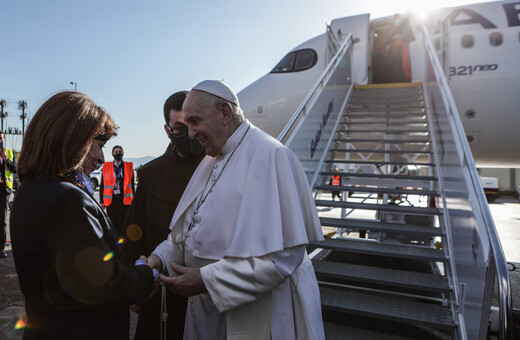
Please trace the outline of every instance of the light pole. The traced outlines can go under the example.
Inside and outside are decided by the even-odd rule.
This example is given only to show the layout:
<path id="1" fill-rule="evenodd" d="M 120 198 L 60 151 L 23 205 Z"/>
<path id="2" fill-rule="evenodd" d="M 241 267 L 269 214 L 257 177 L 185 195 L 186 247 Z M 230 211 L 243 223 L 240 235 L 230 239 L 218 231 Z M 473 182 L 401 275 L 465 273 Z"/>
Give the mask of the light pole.
<path id="1" fill-rule="evenodd" d="M 74 89 L 76 89 L 73 91 L 77 92 L 77 82 L 70 81 L 70 84 L 73 85 L 74 85 Z"/>
<path id="2" fill-rule="evenodd" d="M 26 115 L 25 110 L 27 107 L 27 103 L 25 100 L 22 100 L 18 101 L 18 106 L 22 113 L 20 116 L 20 117 L 22 121 L 22 137 L 24 136 L 25 132 L 25 120 L 27 117 L 27 113 Z"/>

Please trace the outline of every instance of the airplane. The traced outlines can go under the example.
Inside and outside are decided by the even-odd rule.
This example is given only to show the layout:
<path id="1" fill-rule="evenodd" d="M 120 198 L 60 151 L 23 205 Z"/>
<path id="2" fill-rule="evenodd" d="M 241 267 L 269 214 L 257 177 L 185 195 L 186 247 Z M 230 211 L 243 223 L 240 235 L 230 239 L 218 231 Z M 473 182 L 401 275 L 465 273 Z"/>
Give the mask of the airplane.
<path id="1" fill-rule="evenodd" d="M 326 27 L 325 32 L 295 47 L 268 73 L 239 92 L 238 97 L 247 119 L 286 145 L 300 160 L 312 190 L 325 236 L 325 241 L 311 243 L 313 265 L 319 282 L 325 331 L 332 338 L 387 338 L 392 335 L 414 338 L 486 339 L 489 334 L 509 339 L 520 332 L 520 311 L 513 309 L 508 268 L 476 167 L 520 167 L 520 136 L 518 129 L 520 98 L 520 1 L 509 0 L 466 5 L 435 10 L 424 18 L 410 12 L 374 19 L 366 14 L 334 19 Z M 414 280 L 419 271 L 445 281 L 444 289 L 429 287 Z M 492 303 L 493 282 L 497 282 L 499 305 Z M 339 187 L 329 183 L 331 176 L 340 176 L 343 180 Z M 335 191 L 343 192 L 338 203 L 331 194 Z M 389 279 L 393 269 L 398 270 L 399 279 Z M 436 236 L 424 236 L 427 227 Z M 425 266 L 416 272 L 417 263 Z M 419 314 L 437 316 L 421 318 Z"/>
<path id="2" fill-rule="evenodd" d="M 419 37 L 423 24 L 427 27 L 440 59 L 463 124 L 477 167 L 520 167 L 520 134 L 517 129 L 520 118 L 520 18 L 520 1 L 496 1 L 432 10 L 426 18 L 412 13 L 402 13 L 403 17 L 407 18 L 414 37 Z M 323 33 L 304 42 L 288 52 L 276 66 L 267 74 L 255 81 L 237 94 L 246 117 L 254 124 L 276 138 L 326 67 L 330 57 L 327 46 L 327 33 Z M 380 70 L 385 67 L 378 58 L 384 46 L 384 32 L 395 16 L 371 19 L 369 14 L 333 19 L 328 26 L 328 30 L 334 33 L 339 40 L 346 38 L 348 32 L 353 32 L 354 42 L 352 80 L 354 84 L 369 84 L 389 81 L 381 78 Z M 409 70 L 412 82 L 424 67 L 424 57 L 420 39 L 416 39 L 408 43 L 410 58 Z"/>

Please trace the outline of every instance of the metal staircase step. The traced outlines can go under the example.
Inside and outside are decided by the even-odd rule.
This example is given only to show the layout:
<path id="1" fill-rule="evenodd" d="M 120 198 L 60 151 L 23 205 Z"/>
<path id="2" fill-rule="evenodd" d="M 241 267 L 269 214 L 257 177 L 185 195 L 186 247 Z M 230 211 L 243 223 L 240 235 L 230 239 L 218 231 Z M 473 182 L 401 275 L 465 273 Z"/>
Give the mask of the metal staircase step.
<path id="1" fill-rule="evenodd" d="M 426 109 L 423 107 L 415 107 L 411 108 L 405 107 L 378 107 L 362 108 L 348 107 L 346 110 L 347 113 L 373 112 L 376 113 L 380 112 L 393 113 L 418 113 L 425 112 Z"/>
<path id="2" fill-rule="evenodd" d="M 406 122 L 388 122 L 384 120 L 379 120 L 381 121 L 357 121 L 353 122 L 351 121 L 341 122 L 340 125 L 382 125 L 391 126 L 408 125 L 406 126 L 413 125 L 428 125 L 428 122 L 424 120 L 416 120 L 414 121 L 410 120 Z"/>
<path id="3" fill-rule="evenodd" d="M 368 102 L 364 103 L 350 103 L 347 108 L 346 107 L 347 112 L 363 112 L 367 111 L 384 112 L 402 112 L 413 111 L 424 112 L 425 107 L 424 103 L 419 103 L 414 105 L 410 105 L 404 104 L 406 105 L 386 104 L 370 104 Z"/>
<path id="4" fill-rule="evenodd" d="M 320 217 L 321 226 L 328 226 L 351 229 L 368 230 L 375 231 L 390 232 L 406 234 L 414 234 L 428 236 L 442 236 L 443 232 L 440 228 L 429 226 L 406 224 L 390 223 L 375 221 L 370 221 L 351 219 L 340 219 L 324 217 Z"/>
<path id="5" fill-rule="evenodd" d="M 437 208 L 407 206 L 384 204 L 362 203 L 341 201 L 323 200 L 315 200 L 316 206 L 320 206 L 341 208 L 352 209 L 373 210 L 389 212 L 404 213 L 410 214 L 427 215 L 442 215 L 442 210 Z"/>
<path id="6" fill-rule="evenodd" d="M 374 193 L 383 194 L 406 195 L 411 195 L 434 196 L 439 196 L 439 192 L 429 190 L 407 189 L 384 188 L 376 187 L 369 187 L 347 186 L 320 185 L 315 187 L 317 190 L 328 191 L 340 191 L 353 192 Z"/>
<path id="7" fill-rule="evenodd" d="M 350 119 L 359 118 L 364 118 L 368 117 L 373 118 L 398 119 L 407 119 L 413 117 L 425 117 L 427 113 L 383 113 L 369 112 L 365 112 L 363 113 L 351 113 L 343 114 L 344 119 L 345 118 L 352 118 Z"/>
<path id="8" fill-rule="evenodd" d="M 413 340 L 414 338 L 405 337 L 401 336 L 384 333 L 372 330 L 356 328 L 338 324 L 329 322 L 324 322 L 325 336 L 327 340 L 346 340 L 344 339 L 353 340 L 379 340 L 383 339 L 388 340 Z"/>
<path id="9" fill-rule="evenodd" d="M 359 152 L 364 153 L 390 154 L 432 154 L 432 151 L 424 150 L 399 150 L 369 149 L 354 149 L 336 148 L 332 148 L 328 151 L 335 152 L 350 152 L 355 153 Z"/>
<path id="10" fill-rule="evenodd" d="M 366 143 L 397 144 L 401 143 L 406 144 L 428 144 L 432 142 L 428 139 L 378 139 L 358 138 L 336 138 L 333 142 L 356 143 Z"/>
<path id="11" fill-rule="evenodd" d="M 336 160 L 332 159 L 334 160 L 325 160 L 325 163 L 342 164 L 350 164 L 373 165 L 398 165 L 407 166 L 409 165 L 414 166 L 412 165 L 419 166 L 433 166 L 436 164 L 429 162 L 411 162 L 389 161 L 376 161 L 354 160 Z"/>
<path id="12" fill-rule="evenodd" d="M 357 104 L 380 105 L 390 105 L 388 106 L 395 105 L 411 105 L 415 106 L 424 105 L 424 101 L 422 96 L 416 96 L 409 98 L 396 98 L 392 97 L 386 98 L 375 97 L 361 96 L 353 96 L 349 102 L 349 104 Z"/>
<path id="13" fill-rule="evenodd" d="M 324 249 L 329 249 L 342 252 L 371 255 L 392 257 L 438 262 L 447 262 L 448 260 L 445 254 L 439 250 L 431 248 L 416 246 L 385 243 L 355 239 L 333 239 L 327 238 L 322 241 L 309 243 L 313 246 Z"/>
<path id="14" fill-rule="evenodd" d="M 446 277 L 429 273 L 423 273 L 377 267 L 357 265 L 351 264 L 318 260 L 312 260 L 315 272 L 319 280 L 331 278 L 389 286 L 435 292 L 448 292 L 451 290 Z"/>
<path id="15" fill-rule="evenodd" d="M 370 96 L 366 95 L 358 96 L 359 92 L 354 92 L 349 102 L 356 102 L 363 101 L 368 103 L 398 104 L 420 103 L 424 102 L 422 94 L 416 93 L 408 98 L 401 99 L 396 97 L 392 96 L 385 98 L 380 97 L 382 96 Z"/>
<path id="16" fill-rule="evenodd" d="M 342 133 L 374 133 L 395 134 L 401 134 L 418 133 L 422 133 L 429 134 L 429 130 L 427 129 L 406 129 L 408 130 L 400 129 L 402 130 L 395 129 L 391 130 L 383 129 L 338 129 L 337 132 Z"/>
<path id="17" fill-rule="evenodd" d="M 379 99 L 385 98 L 389 98 L 406 97 L 415 98 L 419 97 L 423 95 L 421 89 L 371 89 L 369 90 L 354 90 L 352 94 L 353 98 L 381 98 Z"/>
<path id="18" fill-rule="evenodd" d="M 327 176 L 338 175 L 344 177 L 353 177 L 376 178 L 395 179 L 402 180 L 416 180 L 431 181 L 435 181 L 438 179 L 434 176 L 422 175 L 413 175 L 391 174 L 369 173 L 347 172 L 342 172 L 324 171 L 319 174 L 323 176 Z"/>
<path id="19" fill-rule="evenodd" d="M 402 93 L 367 93 L 363 94 L 359 93 L 353 93 L 352 97 L 350 98 L 350 102 L 357 102 L 361 101 L 368 102 L 372 102 L 376 101 L 380 103 L 383 102 L 387 102 L 387 101 L 391 103 L 413 101 L 420 101 L 424 100 L 424 95 L 420 92 L 404 92 Z"/>
<path id="20" fill-rule="evenodd" d="M 432 185 L 432 180 L 406 179 L 407 176 L 399 176 L 404 180 L 392 178 L 363 177 L 349 177 L 348 181 L 349 185 L 356 186 L 354 185 L 363 186 L 369 186 L 392 187 L 406 187 L 426 189 L 431 189 Z"/>
<path id="21" fill-rule="evenodd" d="M 322 303 L 322 308 L 347 313 L 353 313 L 360 315 L 416 324 L 420 324 L 432 327 L 453 330 L 455 325 L 449 309 L 437 304 L 414 301 L 382 296 L 375 296 L 371 294 L 346 290 L 337 288 L 325 287 L 320 287 L 320 291 Z"/>

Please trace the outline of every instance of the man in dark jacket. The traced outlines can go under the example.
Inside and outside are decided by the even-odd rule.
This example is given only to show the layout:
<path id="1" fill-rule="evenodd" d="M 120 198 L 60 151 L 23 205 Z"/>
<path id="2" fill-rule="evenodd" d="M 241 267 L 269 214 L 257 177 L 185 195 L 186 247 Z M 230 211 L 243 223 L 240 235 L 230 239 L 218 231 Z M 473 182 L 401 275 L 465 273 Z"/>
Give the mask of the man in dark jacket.
<path id="1" fill-rule="evenodd" d="M 7 219 L 7 211 L 9 203 L 9 199 L 10 195 L 13 191 L 14 175 L 17 171 L 15 160 L 15 156 L 12 150 L 5 148 L 5 137 L 4 132 L 0 130 L 0 225 L 1 223 L 0 232 L 0 258 L 5 258 L 8 256 L 5 252 Z"/>
<path id="2" fill-rule="evenodd" d="M 156 247 L 160 243 L 165 240 L 170 232 L 169 227 L 173 214 L 188 182 L 199 163 L 205 155 L 203 149 L 197 141 L 189 139 L 187 128 L 182 116 L 182 105 L 187 94 L 186 90 L 171 95 L 164 104 L 165 131 L 171 142 L 163 155 L 149 162 L 138 170 L 139 185 L 125 223 L 125 242 L 124 247 L 126 260 L 131 264 L 142 255 L 148 256 Z M 167 328 L 168 339 L 182 339 L 183 335 L 186 304 L 186 298 L 175 295 L 165 288 L 165 293 L 160 288 L 151 299 L 138 305 L 140 315 L 136 329 L 135 340 L 144 339 L 159 339 L 161 324 L 161 297 L 166 293 L 166 303 L 168 315 Z"/>

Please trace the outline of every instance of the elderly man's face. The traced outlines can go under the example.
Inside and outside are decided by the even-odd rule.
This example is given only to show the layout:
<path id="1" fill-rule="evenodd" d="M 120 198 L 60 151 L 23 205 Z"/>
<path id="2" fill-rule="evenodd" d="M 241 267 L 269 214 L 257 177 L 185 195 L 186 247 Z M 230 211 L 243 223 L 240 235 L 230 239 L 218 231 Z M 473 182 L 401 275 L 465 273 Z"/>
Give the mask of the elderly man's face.
<path id="1" fill-rule="evenodd" d="M 198 91 L 190 92 L 185 101 L 182 109 L 184 120 L 188 126 L 188 131 L 190 139 L 196 139 L 203 147 L 207 155 L 214 157 L 218 156 L 221 152 L 223 146 L 229 136 L 226 135 L 221 121 L 221 116 L 219 112 L 216 108 L 208 107 L 204 105 L 202 99 L 204 95 Z"/>

